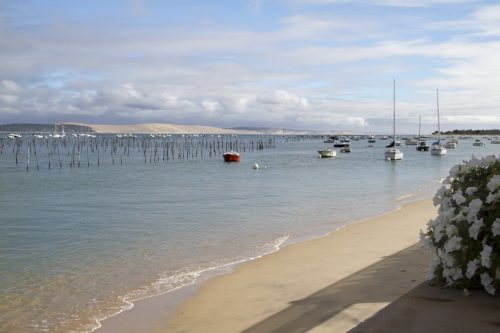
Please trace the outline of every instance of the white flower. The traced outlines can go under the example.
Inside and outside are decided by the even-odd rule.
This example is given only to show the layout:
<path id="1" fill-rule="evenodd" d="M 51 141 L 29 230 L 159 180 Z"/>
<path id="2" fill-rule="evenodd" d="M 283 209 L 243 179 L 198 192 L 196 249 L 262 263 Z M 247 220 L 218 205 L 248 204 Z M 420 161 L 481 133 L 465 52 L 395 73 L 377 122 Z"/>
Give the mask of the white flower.
<path id="1" fill-rule="evenodd" d="M 441 186 L 437 191 L 434 197 L 433 198 L 433 202 L 434 206 L 438 206 L 441 202 L 441 199 L 446 195 L 447 191 L 447 190 L 445 186 Z"/>
<path id="2" fill-rule="evenodd" d="M 456 178 L 460 170 L 460 169 L 459 165 L 457 165 L 453 166 L 450 170 L 449 175 L 449 179 L 451 179 Z"/>
<path id="3" fill-rule="evenodd" d="M 467 220 L 466 216 L 462 213 L 460 213 L 451 219 L 453 220 L 451 221 L 458 222 L 465 221 Z"/>
<path id="4" fill-rule="evenodd" d="M 477 191 L 477 187 L 468 187 L 465 192 L 467 196 L 468 195 L 470 196 L 472 195 Z"/>
<path id="5" fill-rule="evenodd" d="M 434 279 L 436 276 L 435 277 L 435 272 L 437 268 L 440 264 L 440 262 L 439 258 L 435 258 L 431 263 L 429 266 L 427 274 L 427 279 L 430 280 Z"/>
<path id="6" fill-rule="evenodd" d="M 453 267 L 455 264 L 455 258 L 448 253 L 439 248 L 438 249 L 437 254 L 443 265 L 443 267 Z"/>
<path id="7" fill-rule="evenodd" d="M 453 236 L 458 234 L 458 230 L 456 226 L 454 224 L 450 224 L 446 226 L 446 234 L 448 238 L 452 238 Z"/>
<path id="8" fill-rule="evenodd" d="M 463 278 L 463 274 L 462 270 L 458 267 L 455 267 L 452 271 L 451 279 L 455 281 L 459 280 Z"/>
<path id="9" fill-rule="evenodd" d="M 486 203 L 490 204 L 496 201 L 500 198 L 500 191 L 499 191 L 495 193 L 490 193 L 486 199 Z"/>
<path id="10" fill-rule="evenodd" d="M 488 273 L 483 273 L 480 275 L 481 281 L 481 283 L 485 289 L 489 294 L 494 295 L 495 293 L 495 289 L 492 285 L 493 280 L 489 275 Z"/>
<path id="11" fill-rule="evenodd" d="M 476 271 L 479 267 L 480 260 L 476 258 L 468 263 L 467 266 L 466 277 L 470 279 L 473 277 Z"/>
<path id="12" fill-rule="evenodd" d="M 456 203 L 457 205 L 461 205 L 461 204 L 466 202 L 466 198 L 463 195 L 463 194 L 462 190 L 458 190 L 455 194 L 453 194 L 452 198 Z"/>
<path id="13" fill-rule="evenodd" d="M 468 206 L 468 211 L 467 218 L 469 221 L 474 220 L 477 218 L 477 214 L 481 208 L 483 203 L 482 202 L 480 199 L 475 199 L 471 201 Z"/>
<path id="14" fill-rule="evenodd" d="M 487 268 L 490 268 L 491 264 L 491 261 L 492 247 L 488 245 L 485 244 L 483 245 L 483 249 L 480 253 L 481 257 L 481 265 Z"/>
<path id="15" fill-rule="evenodd" d="M 444 247 L 445 251 L 449 253 L 460 249 L 461 245 L 462 238 L 458 236 L 453 236 L 452 238 L 448 239 L 448 240 L 444 245 Z"/>
<path id="16" fill-rule="evenodd" d="M 467 167 L 472 168 L 473 168 L 477 167 L 481 165 L 481 160 L 477 159 L 474 155 L 472 158 L 472 159 L 467 162 Z"/>
<path id="17" fill-rule="evenodd" d="M 451 212 L 455 208 L 452 201 L 450 197 L 445 197 L 441 199 L 441 206 L 439 210 L 441 212 L 449 213 L 450 210 Z"/>
<path id="18" fill-rule="evenodd" d="M 494 175 L 489 181 L 487 185 L 487 188 L 492 192 L 499 188 L 500 186 L 500 175 Z"/>
<path id="19" fill-rule="evenodd" d="M 496 155 L 489 155 L 482 159 L 482 164 L 484 167 L 488 167 L 496 163 L 497 159 L 495 156 Z"/>
<path id="20" fill-rule="evenodd" d="M 441 224 L 439 224 L 435 226 L 434 233 L 434 238 L 436 243 L 438 243 L 444 235 L 444 226 Z"/>
<path id="21" fill-rule="evenodd" d="M 482 219 L 478 220 L 476 220 L 469 229 L 469 236 L 473 239 L 477 240 L 478 239 L 478 235 L 481 228 L 484 224 Z"/>
<path id="22" fill-rule="evenodd" d="M 496 218 L 492 225 L 492 232 L 494 236 L 496 236 L 500 235 L 500 218 Z"/>
<path id="23" fill-rule="evenodd" d="M 434 249 L 434 246 L 430 238 L 421 230 L 420 231 L 420 242 L 423 244 L 424 248 L 429 249 Z"/>

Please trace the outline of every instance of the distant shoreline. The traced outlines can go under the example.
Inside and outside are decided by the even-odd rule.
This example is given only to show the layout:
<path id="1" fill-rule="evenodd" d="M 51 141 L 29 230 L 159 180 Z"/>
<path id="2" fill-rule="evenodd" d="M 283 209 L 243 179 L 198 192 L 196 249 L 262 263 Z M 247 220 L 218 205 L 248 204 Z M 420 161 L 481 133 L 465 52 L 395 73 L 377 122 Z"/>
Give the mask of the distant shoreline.
<path id="1" fill-rule="evenodd" d="M 59 123 L 22 123 L 0 124 L 0 132 L 48 133 L 59 132 L 74 133 L 115 134 L 124 134 L 128 133 L 137 134 L 206 134 L 249 135 L 316 135 L 320 136 L 336 134 L 340 131 L 298 130 L 292 129 L 265 127 L 243 127 L 225 128 L 212 126 L 196 125 L 185 125 L 161 123 L 126 124 L 122 125 L 94 124 L 67 122 Z M 500 129 L 486 130 L 469 130 L 457 130 L 442 132 L 443 135 L 477 136 L 485 135 L 496 136 L 500 136 Z M 369 134 L 386 135 L 382 133 L 351 133 L 343 132 L 343 135 L 351 136 L 354 135 L 365 135 Z M 401 134 L 401 138 L 407 135 L 414 136 L 417 134 Z"/>
<path id="2" fill-rule="evenodd" d="M 75 123 L 69 122 L 67 123 L 46 124 L 36 123 L 24 123 L 0 124 L 0 132 L 49 133 L 65 131 L 67 133 L 83 133 L 106 134 L 123 134 L 127 133 L 138 134 L 224 134 L 231 135 L 235 134 L 242 135 L 280 135 L 284 134 L 303 135 L 310 134 L 323 135 L 322 132 L 296 130 L 259 127 L 226 128 L 198 125 L 184 125 L 161 123 L 151 123 L 137 124 L 117 125 L 97 124 Z"/>

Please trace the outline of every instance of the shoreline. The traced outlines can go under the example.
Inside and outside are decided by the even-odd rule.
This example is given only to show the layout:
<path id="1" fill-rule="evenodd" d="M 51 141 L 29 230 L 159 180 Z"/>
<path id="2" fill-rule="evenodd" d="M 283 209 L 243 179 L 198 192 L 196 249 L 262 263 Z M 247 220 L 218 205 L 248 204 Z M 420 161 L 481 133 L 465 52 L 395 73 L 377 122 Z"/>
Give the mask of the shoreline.
<path id="1" fill-rule="evenodd" d="M 304 255 L 310 257 L 318 254 L 317 244 L 335 242 L 339 234 L 344 238 L 346 233 L 348 238 L 359 233 L 366 234 L 378 228 L 375 224 L 389 220 L 393 221 L 394 217 L 410 213 L 422 217 L 412 222 L 410 235 L 401 234 L 400 229 L 396 234 L 405 239 L 403 245 L 410 245 L 418 241 L 418 229 L 424 228 L 429 218 L 433 216 L 435 210 L 429 198 L 405 204 L 393 210 L 371 217 L 351 222 L 330 232 L 322 237 L 307 240 L 296 243 L 288 244 L 274 252 L 258 258 L 253 258 L 242 263 L 237 263 L 225 270 L 220 270 L 196 283 L 176 291 L 134 302 L 134 308 L 116 316 L 101 321 L 102 328 L 96 329 L 96 333 L 120 332 L 125 329 L 144 332 L 178 332 L 182 331 L 199 332 L 233 332 L 243 330 L 243 325 L 237 329 L 231 326 L 225 329 L 217 323 L 223 321 L 229 323 L 231 318 L 214 319 L 212 329 L 207 329 L 203 314 L 213 317 L 208 310 L 198 306 L 200 301 L 207 302 L 207 297 L 212 305 L 208 309 L 222 307 L 226 304 L 234 305 L 235 300 L 224 300 L 219 289 L 222 281 L 222 285 L 229 283 L 234 285 L 233 279 L 237 280 L 235 285 L 241 285 L 242 280 L 249 282 L 249 276 L 259 279 L 252 270 L 253 266 L 269 265 L 273 266 L 277 264 L 285 270 L 287 265 L 282 263 L 283 258 L 290 260 L 297 259 Z M 353 267 L 361 269 L 373 263 L 375 259 L 371 254 L 368 258 L 357 258 L 357 264 L 347 270 L 340 268 L 332 280 L 326 277 L 328 281 L 334 281 L 353 271 Z M 187 321 L 191 325 L 193 312 L 195 317 L 199 316 L 203 324 L 199 327 L 194 326 L 184 327 Z M 399 240 L 395 246 L 389 246 L 389 251 L 385 251 L 383 256 L 391 255 L 402 248 Z M 262 318 L 262 310 L 259 316 L 251 310 L 245 322 L 250 323 Z M 305 288 L 301 287 L 303 295 L 307 290 L 312 291 L 319 281 L 314 280 L 311 286 Z M 263 311 L 270 314 L 274 311 L 278 311 L 280 307 L 274 306 Z M 309 270 L 302 264 L 292 265 L 303 272 Z M 290 300 L 281 300 L 281 305 L 286 304 L 291 300 L 296 298 L 289 295 Z M 351 252 L 343 239 L 342 247 L 347 251 Z M 278 281 L 286 277 L 274 274 Z M 240 317 L 232 315 L 228 317 L 239 318 L 235 321 L 241 321 Z M 219 304 L 212 303 L 212 299 L 218 299 Z M 285 283 L 296 285 L 295 281 L 289 281 Z M 270 291 L 266 289 L 262 298 Z M 325 276 L 318 277 L 321 281 Z M 228 294 L 239 292 L 237 290 Z"/>
<path id="2" fill-rule="evenodd" d="M 238 267 L 235 272 L 214 278 L 202 285 L 195 295 L 182 304 L 165 324 L 161 332 L 241 332 L 290 331 L 294 327 L 306 324 L 311 329 L 317 329 L 319 333 L 324 325 L 331 331 L 351 329 L 387 305 L 392 301 L 425 280 L 426 271 L 431 255 L 424 252 L 418 243 L 420 229 L 425 228 L 427 221 L 437 214 L 430 198 L 407 204 L 392 212 L 350 224 L 325 237 L 290 245 L 277 252 Z M 308 318 L 300 318 L 300 312 L 304 311 L 313 317 L 320 309 L 311 310 L 309 301 L 332 288 L 336 291 L 343 282 L 348 285 L 359 278 L 356 274 L 381 275 L 380 281 L 387 279 L 383 287 L 372 286 L 372 292 L 378 294 L 385 293 L 384 297 L 374 297 L 379 301 L 351 304 L 347 307 L 343 304 L 331 304 L 328 311 L 337 306 L 341 308 L 337 314 L 308 324 Z M 350 303 L 359 296 L 353 294 L 343 295 L 343 302 Z M 394 278 L 400 269 L 405 277 L 400 279 Z M 294 304 L 302 304 L 303 309 L 297 310 Z M 337 299 L 326 302 L 339 303 Z M 363 283 L 370 285 L 369 278 Z M 400 265 L 409 265 L 401 270 Z M 386 261 L 393 262 L 389 266 Z"/>

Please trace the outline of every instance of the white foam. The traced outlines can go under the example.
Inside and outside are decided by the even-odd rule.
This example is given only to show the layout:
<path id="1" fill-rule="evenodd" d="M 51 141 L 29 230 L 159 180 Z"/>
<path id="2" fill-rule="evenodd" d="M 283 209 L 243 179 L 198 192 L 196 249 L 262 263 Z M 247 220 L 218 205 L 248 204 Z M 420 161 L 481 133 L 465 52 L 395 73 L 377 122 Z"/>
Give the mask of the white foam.
<path id="1" fill-rule="evenodd" d="M 195 270 L 191 270 L 187 269 L 158 279 L 158 280 L 143 288 L 133 291 L 119 299 L 125 304 L 119 310 L 109 315 L 95 317 L 95 326 L 91 328 L 89 332 L 93 332 L 102 327 L 102 321 L 120 314 L 135 307 L 133 303 L 141 300 L 158 296 L 189 286 L 193 285 L 198 282 L 200 277 L 214 272 L 218 272 L 230 269 L 240 264 L 258 259 L 269 254 L 279 251 L 282 245 L 289 239 L 289 234 L 276 239 L 269 243 L 263 246 L 271 249 L 253 257 L 241 259 L 221 264 L 213 265 L 208 267 Z"/>

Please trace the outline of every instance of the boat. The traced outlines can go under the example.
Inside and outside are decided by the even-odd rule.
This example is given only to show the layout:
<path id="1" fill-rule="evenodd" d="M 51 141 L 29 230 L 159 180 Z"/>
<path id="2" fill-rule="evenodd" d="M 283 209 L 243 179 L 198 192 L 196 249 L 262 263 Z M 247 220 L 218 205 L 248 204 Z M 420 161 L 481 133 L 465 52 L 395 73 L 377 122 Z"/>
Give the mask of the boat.
<path id="1" fill-rule="evenodd" d="M 493 144 L 500 144 L 500 138 L 492 138 L 490 143 Z"/>
<path id="2" fill-rule="evenodd" d="M 231 151 L 223 153 L 223 157 L 225 162 L 239 162 L 240 160 L 240 154 L 236 152 L 232 151 Z"/>
<path id="3" fill-rule="evenodd" d="M 449 149 L 455 149 L 457 145 L 458 144 L 452 141 L 447 141 L 445 145 L 446 148 Z"/>
<path id="4" fill-rule="evenodd" d="M 318 150 L 318 152 L 321 158 L 330 157 L 335 157 L 336 155 L 336 151 L 334 149 L 330 148 L 326 148 L 322 150 Z"/>
<path id="5" fill-rule="evenodd" d="M 476 139 L 473 143 L 473 146 L 482 146 L 486 145 L 479 139 Z"/>
<path id="6" fill-rule="evenodd" d="M 340 152 L 343 153 L 350 153 L 351 151 L 350 147 L 348 146 L 341 148 Z"/>
<path id="7" fill-rule="evenodd" d="M 418 141 L 415 139 L 409 139 L 405 140 L 405 145 L 417 145 Z"/>
<path id="8" fill-rule="evenodd" d="M 386 146 L 387 150 L 386 148 L 384 155 L 386 160 L 402 160 L 403 158 L 403 152 L 397 148 L 396 136 L 395 121 L 396 110 L 395 101 L 395 79 L 393 82 L 393 139 L 392 143 Z"/>
<path id="9" fill-rule="evenodd" d="M 419 116 L 419 131 L 417 141 L 416 150 L 419 151 L 429 151 L 429 147 L 430 148 L 425 139 L 424 141 L 424 138 L 426 137 L 421 136 L 421 116 Z"/>
<path id="10" fill-rule="evenodd" d="M 368 139 L 368 143 L 376 143 L 376 140 L 374 136 L 372 135 L 373 136 L 369 136 Z"/>
<path id="11" fill-rule="evenodd" d="M 350 145 L 350 143 L 349 139 L 345 138 L 341 138 L 338 142 L 334 143 L 334 147 L 342 148 L 351 146 Z"/>
<path id="12" fill-rule="evenodd" d="M 335 142 L 335 138 L 333 136 L 329 136 L 327 140 L 324 140 L 324 143 L 333 143 Z"/>
<path id="13" fill-rule="evenodd" d="M 10 139 L 20 139 L 22 138 L 21 134 L 17 133 L 12 133 L 7 136 Z"/>
<path id="14" fill-rule="evenodd" d="M 66 137 L 64 130 L 64 125 L 62 125 L 62 129 L 61 134 L 57 133 L 57 124 L 54 124 L 54 135 L 53 133 L 52 138 L 57 139 L 61 139 Z"/>
<path id="15" fill-rule="evenodd" d="M 429 146 L 425 140 L 419 140 L 417 144 L 416 149 L 418 151 L 429 151 L 430 147 Z"/>
<path id="16" fill-rule="evenodd" d="M 439 97 L 438 90 L 436 90 L 436 101 L 437 105 L 438 123 L 438 137 L 436 142 L 434 142 L 431 148 L 431 155 L 439 156 L 446 155 L 447 151 L 445 147 L 441 144 L 441 140 L 440 135 L 441 134 L 440 127 L 439 105 Z"/>

